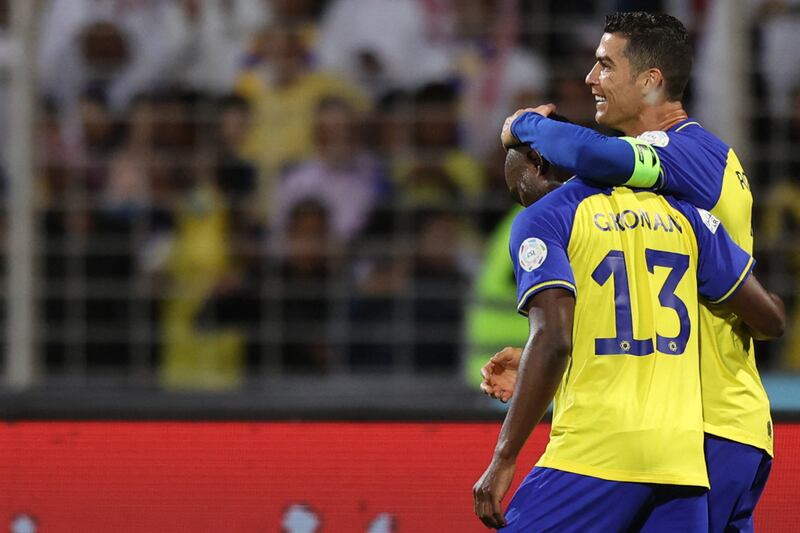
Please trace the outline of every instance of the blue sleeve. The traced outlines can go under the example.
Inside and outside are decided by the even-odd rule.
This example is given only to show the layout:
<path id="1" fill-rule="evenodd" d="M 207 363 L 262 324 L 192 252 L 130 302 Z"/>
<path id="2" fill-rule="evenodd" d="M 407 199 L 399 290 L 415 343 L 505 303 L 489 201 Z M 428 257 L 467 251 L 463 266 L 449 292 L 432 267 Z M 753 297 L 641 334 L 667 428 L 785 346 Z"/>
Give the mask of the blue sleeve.
<path id="1" fill-rule="evenodd" d="M 517 283 L 517 309 L 520 314 L 527 315 L 528 301 L 540 291 L 551 288 L 563 288 L 576 293 L 574 276 L 566 251 L 569 238 L 562 223 L 553 220 L 556 212 L 545 209 L 537 209 L 535 204 L 519 214 L 512 225 L 509 245 L 509 249 Z"/>
<path id="2" fill-rule="evenodd" d="M 550 162 L 579 176 L 613 185 L 626 183 L 634 172 L 636 159 L 630 144 L 621 138 L 609 137 L 598 133 L 591 129 L 573 124 L 552 120 L 533 112 L 526 112 L 516 118 L 511 126 L 511 131 L 520 142 L 528 144 Z"/>
<path id="3" fill-rule="evenodd" d="M 679 133 L 669 132 L 664 146 L 654 145 L 660 159 L 663 175 L 660 192 L 670 195 L 705 209 L 712 209 L 718 202 L 728 155 L 729 147 L 720 140 L 704 131 L 700 126 L 691 127 Z"/>
<path id="4" fill-rule="evenodd" d="M 697 240 L 699 257 L 698 262 L 698 288 L 700 295 L 714 304 L 722 303 L 729 298 L 740 288 L 752 271 L 755 264 L 754 258 L 735 243 L 731 238 L 719 220 L 704 209 L 694 207 L 684 204 L 682 211 L 686 214 L 692 224 Z"/>

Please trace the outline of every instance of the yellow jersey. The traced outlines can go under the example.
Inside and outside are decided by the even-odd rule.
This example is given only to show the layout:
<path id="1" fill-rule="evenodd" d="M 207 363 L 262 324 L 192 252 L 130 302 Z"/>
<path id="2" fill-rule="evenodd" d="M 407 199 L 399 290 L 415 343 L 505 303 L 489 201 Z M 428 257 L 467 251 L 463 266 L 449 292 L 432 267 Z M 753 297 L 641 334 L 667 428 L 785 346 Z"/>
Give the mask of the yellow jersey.
<path id="1" fill-rule="evenodd" d="M 572 357 L 556 393 L 550 441 L 537 465 L 610 480 L 709 487 L 703 450 L 704 430 L 701 390 L 699 341 L 702 327 L 698 294 L 714 302 L 722 302 L 740 286 L 753 267 L 753 258 L 733 242 L 714 215 L 685 203 L 653 193 L 623 187 L 600 189 L 575 178 L 518 215 L 511 228 L 510 251 L 517 281 L 518 310 L 524 314 L 529 299 L 541 290 L 560 286 L 576 294 Z"/>
<path id="2" fill-rule="evenodd" d="M 769 401 L 757 368 L 752 339 L 736 315 L 714 305 L 703 305 L 700 310 L 701 344 L 701 368 L 705 431 L 710 434 L 757 447 L 773 456 L 773 435 Z M 665 132 L 646 132 L 636 139 L 636 143 L 645 142 L 655 150 L 659 179 L 656 185 L 660 191 L 707 210 L 720 220 L 735 242 L 752 255 L 753 239 L 751 212 L 753 201 L 747 177 L 733 149 L 692 120 L 684 120 Z M 634 177 L 630 182 L 646 187 L 655 184 L 638 182 Z"/>

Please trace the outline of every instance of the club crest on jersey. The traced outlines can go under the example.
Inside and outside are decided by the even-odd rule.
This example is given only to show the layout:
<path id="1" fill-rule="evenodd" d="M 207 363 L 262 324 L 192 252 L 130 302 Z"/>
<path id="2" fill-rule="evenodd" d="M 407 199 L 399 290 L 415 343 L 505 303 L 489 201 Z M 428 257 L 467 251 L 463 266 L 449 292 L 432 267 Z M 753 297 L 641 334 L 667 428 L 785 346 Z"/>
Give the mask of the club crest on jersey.
<path id="1" fill-rule="evenodd" d="M 638 136 L 637 139 L 645 142 L 653 146 L 659 147 L 661 148 L 666 147 L 669 143 L 669 137 L 667 133 L 663 131 L 647 131 Z"/>
<path id="2" fill-rule="evenodd" d="M 520 265 L 525 271 L 530 272 L 540 267 L 544 262 L 547 256 L 547 246 L 543 241 L 537 238 L 532 237 L 524 240 L 519 249 L 518 259 Z"/>

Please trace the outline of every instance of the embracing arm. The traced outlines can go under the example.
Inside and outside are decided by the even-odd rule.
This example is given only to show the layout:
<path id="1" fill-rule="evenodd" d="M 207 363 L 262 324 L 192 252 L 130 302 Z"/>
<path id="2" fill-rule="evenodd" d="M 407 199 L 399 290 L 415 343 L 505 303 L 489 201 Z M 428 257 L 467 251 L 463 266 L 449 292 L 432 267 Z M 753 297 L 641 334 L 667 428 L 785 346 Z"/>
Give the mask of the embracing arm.
<path id="1" fill-rule="evenodd" d="M 570 357 L 572 345 L 572 327 L 575 299 L 573 293 L 564 289 L 554 288 L 544 290 L 532 297 L 528 305 L 530 335 L 522 354 L 516 388 L 498 439 L 491 463 L 473 488 L 476 514 L 486 526 L 496 528 L 505 525 L 501 503 L 512 481 L 517 457 L 533 429 L 545 413 L 562 378 Z"/>
<path id="2" fill-rule="evenodd" d="M 742 319 L 755 339 L 766 340 L 777 338 L 783 335 L 786 323 L 786 317 L 784 305 L 780 297 L 766 290 L 752 273 L 747 278 L 741 286 L 726 302 L 727 307 Z"/>
<path id="3" fill-rule="evenodd" d="M 626 184 L 637 187 L 652 187 L 659 181 L 660 161 L 654 149 L 647 144 L 628 137 L 609 137 L 586 127 L 551 119 L 537 112 L 528 111 L 520 114 L 510 123 L 510 131 L 518 142 L 528 144 L 553 164 L 581 177 L 612 185 Z M 547 106 L 537 108 L 546 110 Z"/>

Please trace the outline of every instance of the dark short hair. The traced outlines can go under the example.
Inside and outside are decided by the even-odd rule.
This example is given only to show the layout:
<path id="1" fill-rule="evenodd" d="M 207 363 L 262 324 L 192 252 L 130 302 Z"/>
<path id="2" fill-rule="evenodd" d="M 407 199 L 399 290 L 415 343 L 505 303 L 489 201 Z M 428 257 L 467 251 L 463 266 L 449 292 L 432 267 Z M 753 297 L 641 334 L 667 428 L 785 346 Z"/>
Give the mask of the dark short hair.
<path id="1" fill-rule="evenodd" d="M 604 32 L 621 34 L 629 41 L 624 51 L 636 74 L 650 68 L 658 68 L 664 76 L 668 99 L 672 101 L 681 101 L 690 76 L 692 67 L 692 50 L 688 33 L 684 25 L 677 18 L 661 13 L 635 12 L 620 12 L 606 16 Z"/>

